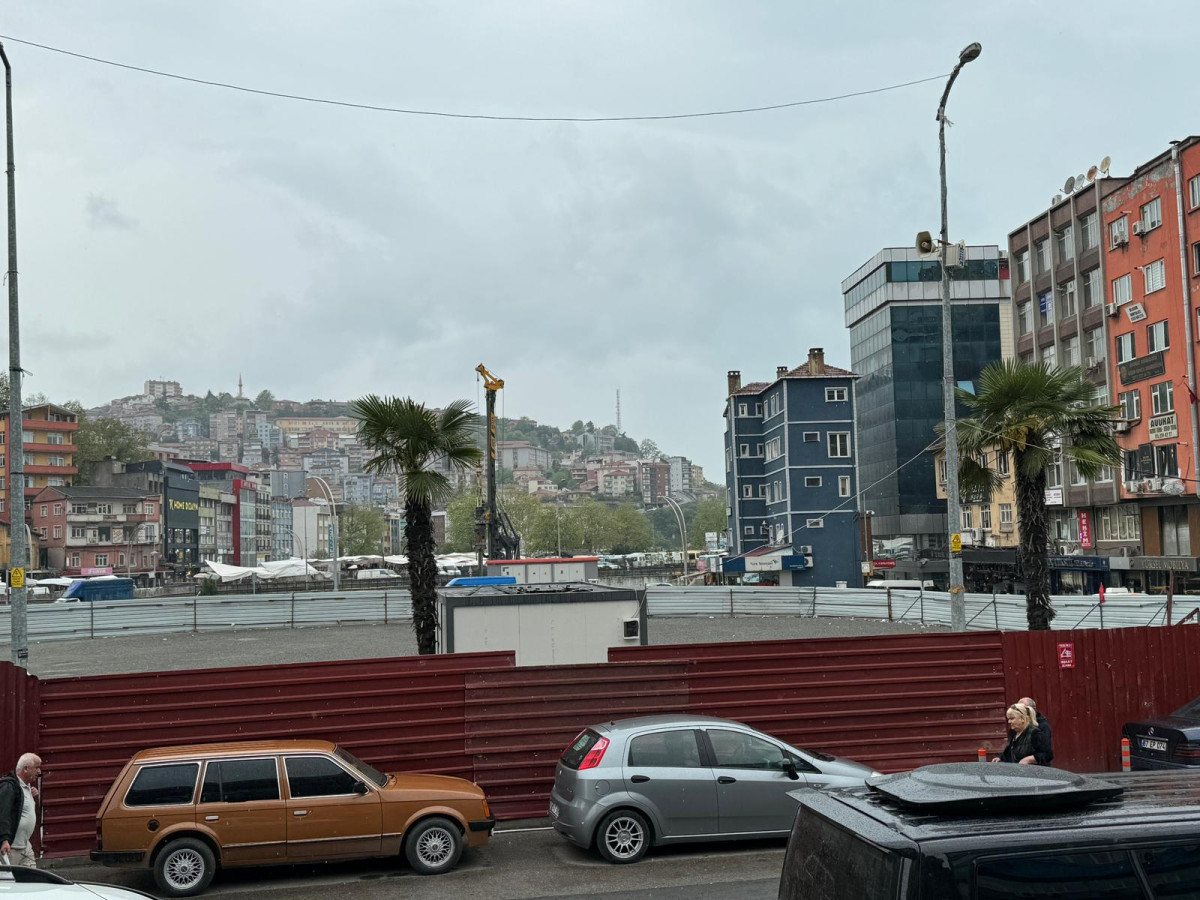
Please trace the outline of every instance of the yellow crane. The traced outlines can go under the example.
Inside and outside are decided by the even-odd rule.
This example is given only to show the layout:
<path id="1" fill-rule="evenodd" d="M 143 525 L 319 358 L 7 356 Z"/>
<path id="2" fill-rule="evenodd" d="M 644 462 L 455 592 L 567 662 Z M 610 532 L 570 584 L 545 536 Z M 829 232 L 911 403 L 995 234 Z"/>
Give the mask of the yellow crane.
<path id="1" fill-rule="evenodd" d="M 482 504 L 476 508 L 476 536 L 485 547 L 488 559 L 511 559 L 519 557 L 520 540 L 507 515 L 498 508 L 496 486 L 496 467 L 497 453 L 495 405 L 496 395 L 504 386 L 504 381 L 496 377 L 481 363 L 474 370 L 481 376 L 486 393 L 486 418 L 487 440 L 485 464 L 486 486 Z"/>

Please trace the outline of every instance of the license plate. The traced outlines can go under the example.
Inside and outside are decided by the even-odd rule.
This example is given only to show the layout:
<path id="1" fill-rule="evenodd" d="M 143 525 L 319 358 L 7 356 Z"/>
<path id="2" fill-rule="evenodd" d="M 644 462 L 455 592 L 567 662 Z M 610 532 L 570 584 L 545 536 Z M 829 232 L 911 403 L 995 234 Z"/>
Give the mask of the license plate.
<path id="1" fill-rule="evenodd" d="M 1164 740 L 1159 740 L 1143 737 L 1139 737 L 1139 746 L 1144 749 L 1161 752 L 1167 752 L 1167 742 Z"/>
<path id="2" fill-rule="evenodd" d="M 551 819 L 556 819 L 559 817 L 560 811 L 558 804 L 552 801 L 549 805 L 549 811 Z"/>

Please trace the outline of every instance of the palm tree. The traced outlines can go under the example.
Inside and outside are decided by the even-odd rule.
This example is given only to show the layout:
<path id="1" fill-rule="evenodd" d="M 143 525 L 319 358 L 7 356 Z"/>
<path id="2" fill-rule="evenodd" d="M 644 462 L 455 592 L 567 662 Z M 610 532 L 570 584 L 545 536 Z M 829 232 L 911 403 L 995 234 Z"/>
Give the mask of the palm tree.
<path id="1" fill-rule="evenodd" d="M 478 445 L 478 417 L 467 400 L 457 400 L 439 412 L 409 398 L 367 396 L 352 402 L 351 413 L 359 422 L 359 432 L 372 457 L 363 464 L 367 472 L 395 473 L 402 481 L 406 508 L 405 531 L 413 612 L 413 626 L 420 654 L 436 653 L 437 611 L 437 572 L 432 524 L 432 508 L 449 499 L 454 490 L 446 475 L 430 468 L 439 462 L 453 470 L 467 470 L 478 466 L 482 453 Z"/>
<path id="2" fill-rule="evenodd" d="M 1013 359 L 991 363 L 980 375 L 978 394 L 959 389 L 956 397 L 972 414 L 956 422 L 960 457 L 960 489 L 963 497 L 991 492 L 1001 484 L 1001 474 L 981 461 L 1012 454 L 1016 485 L 1020 551 L 1027 596 L 1027 616 L 1030 630 L 1048 630 L 1054 613 L 1050 603 L 1045 495 L 1046 468 L 1062 459 L 1073 461 L 1084 478 L 1094 478 L 1104 466 L 1118 466 L 1122 453 L 1113 436 L 1112 424 L 1120 407 L 1095 404 L 1095 389 L 1079 367 L 1051 368 L 1044 363 L 1028 364 Z"/>

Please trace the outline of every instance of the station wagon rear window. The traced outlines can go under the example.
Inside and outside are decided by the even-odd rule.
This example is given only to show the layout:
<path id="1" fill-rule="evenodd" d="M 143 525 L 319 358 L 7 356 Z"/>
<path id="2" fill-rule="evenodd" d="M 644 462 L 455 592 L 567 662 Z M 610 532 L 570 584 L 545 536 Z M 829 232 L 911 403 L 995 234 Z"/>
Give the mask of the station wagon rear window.
<path id="1" fill-rule="evenodd" d="M 1015 897 L 1026 898 L 1054 898 L 1058 900 L 1123 900 L 1145 896 L 1128 852 L 1123 850 L 1081 852 L 1036 856 L 1006 857 L 977 863 L 975 900 L 1010 900 Z"/>
<path id="2" fill-rule="evenodd" d="M 280 796 L 277 767 L 274 758 L 257 759 L 237 759 L 209 762 L 206 768 L 200 803 L 237 803 L 267 800 L 278 800 Z"/>
<path id="3" fill-rule="evenodd" d="M 129 807 L 146 807 L 190 804 L 193 798 L 199 770 L 199 763 L 187 763 L 146 766 L 139 770 L 125 798 L 124 804 Z"/>

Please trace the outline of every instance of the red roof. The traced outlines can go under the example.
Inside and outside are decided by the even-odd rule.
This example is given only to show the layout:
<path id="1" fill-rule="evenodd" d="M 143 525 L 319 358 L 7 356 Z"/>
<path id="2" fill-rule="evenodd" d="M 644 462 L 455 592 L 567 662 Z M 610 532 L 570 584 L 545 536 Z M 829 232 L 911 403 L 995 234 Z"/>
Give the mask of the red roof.
<path id="1" fill-rule="evenodd" d="M 823 372 L 818 374 L 810 372 L 810 363 L 806 362 L 787 373 L 785 377 L 858 377 L 856 374 L 848 370 L 826 364 Z"/>

